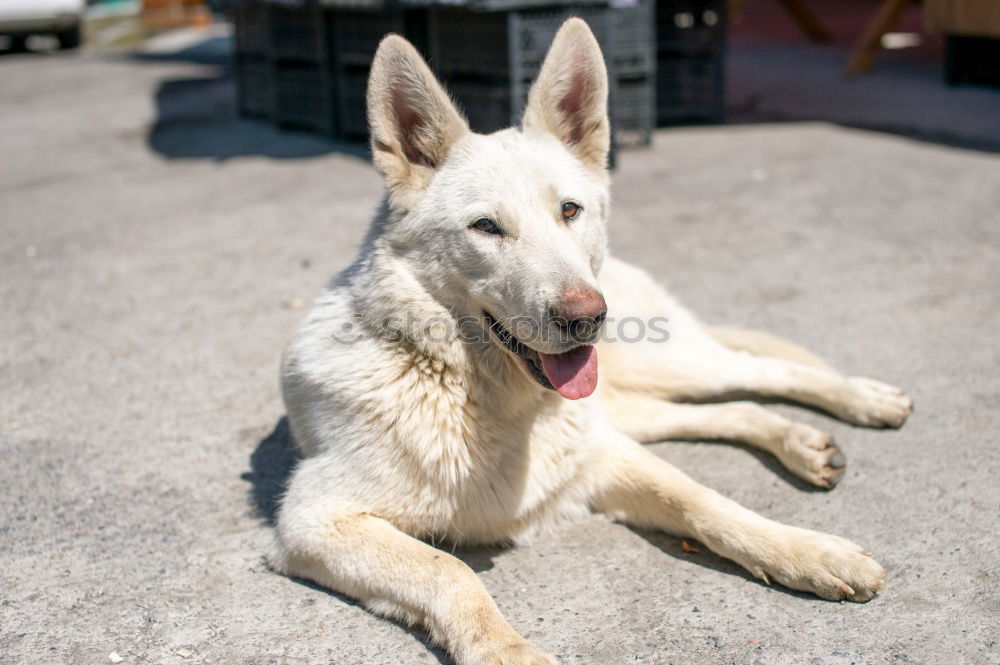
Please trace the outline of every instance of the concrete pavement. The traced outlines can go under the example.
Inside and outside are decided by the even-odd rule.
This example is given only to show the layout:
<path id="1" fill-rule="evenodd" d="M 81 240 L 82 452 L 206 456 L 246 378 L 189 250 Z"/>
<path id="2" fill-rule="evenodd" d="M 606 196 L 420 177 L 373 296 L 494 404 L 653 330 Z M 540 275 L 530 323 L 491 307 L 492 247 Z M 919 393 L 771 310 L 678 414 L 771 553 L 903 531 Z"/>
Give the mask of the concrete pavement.
<path id="1" fill-rule="evenodd" d="M 260 561 L 271 535 L 268 519 L 290 462 L 276 381 L 280 348 L 325 280 L 349 261 L 381 193 L 379 178 L 354 149 L 233 118 L 231 90 L 221 67 L 178 59 L 87 54 L 0 56 L 0 460 L 0 664 L 162 663 L 387 665 L 449 661 L 423 634 L 371 616 L 348 599 L 269 573 Z M 624 153 L 614 181 L 613 249 L 649 269 L 709 320 L 757 326 L 797 339 L 848 372 L 873 376 L 908 388 L 917 412 L 898 433 L 856 429 L 803 409 L 775 407 L 833 432 L 851 461 L 845 479 L 832 493 L 809 491 L 762 454 L 722 444 L 662 443 L 653 448 L 693 476 L 770 517 L 843 535 L 866 545 L 889 570 L 886 591 L 866 605 L 832 603 L 758 583 L 725 560 L 683 550 L 677 540 L 592 518 L 515 550 L 463 551 L 515 628 L 569 665 L 704 663 L 770 664 L 997 663 L 1000 608 L 998 349 L 1000 322 L 1000 157 L 829 125 L 805 123 L 661 130 L 651 150 Z"/>

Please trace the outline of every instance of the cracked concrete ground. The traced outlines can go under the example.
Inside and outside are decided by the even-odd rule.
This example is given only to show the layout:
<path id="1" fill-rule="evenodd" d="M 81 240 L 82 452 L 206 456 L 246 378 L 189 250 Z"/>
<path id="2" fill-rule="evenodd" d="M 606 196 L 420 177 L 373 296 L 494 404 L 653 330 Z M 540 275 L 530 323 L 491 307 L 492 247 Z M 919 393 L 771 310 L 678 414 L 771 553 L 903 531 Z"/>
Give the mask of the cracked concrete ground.
<path id="1" fill-rule="evenodd" d="M 422 634 L 370 615 L 347 599 L 270 573 L 260 562 L 272 533 L 267 522 L 290 461 L 277 384 L 278 354 L 311 297 L 350 259 L 382 190 L 376 174 L 354 149 L 232 118 L 232 90 L 219 67 L 176 59 L 86 54 L 0 57 L 0 307 L 0 663 L 163 663 L 384 665 L 449 662 Z M 795 407 L 774 407 L 833 432 L 851 460 L 846 477 L 833 492 L 809 491 L 762 454 L 724 444 L 662 443 L 652 448 L 699 480 L 776 519 L 845 535 L 870 548 L 889 571 L 885 592 L 866 605 L 832 603 L 753 581 L 734 565 L 703 552 L 687 552 L 676 539 L 633 530 L 597 517 L 564 528 L 524 548 L 463 551 L 514 626 L 565 664 L 769 663 L 996 663 L 1000 591 L 998 408 L 1000 404 L 1000 160 L 996 155 L 808 122 L 659 131 L 653 149 L 625 153 L 614 179 L 613 250 L 652 271 L 709 321 L 758 326 L 803 342 L 846 371 L 900 384 L 916 399 L 916 413 L 901 431 L 859 430 Z"/>

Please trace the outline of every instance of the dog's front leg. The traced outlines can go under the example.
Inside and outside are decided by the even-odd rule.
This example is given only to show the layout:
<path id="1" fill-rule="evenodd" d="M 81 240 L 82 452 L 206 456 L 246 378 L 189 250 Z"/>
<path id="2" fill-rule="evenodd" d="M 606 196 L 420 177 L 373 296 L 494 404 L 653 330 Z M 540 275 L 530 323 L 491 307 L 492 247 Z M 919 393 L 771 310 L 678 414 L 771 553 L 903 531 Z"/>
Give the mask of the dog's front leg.
<path id="1" fill-rule="evenodd" d="M 699 484 L 634 441 L 618 434 L 615 445 L 601 450 L 588 471 L 593 507 L 628 523 L 697 539 L 721 556 L 733 560 L 764 581 L 774 580 L 790 588 L 811 592 L 830 600 L 848 599 L 861 602 L 871 599 L 883 585 L 884 571 L 863 548 L 843 538 L 779 523 L 761 516 Z"/>
<path id="2" fill-rule="evenodd" d="M 310 493 L 323 487 L 303 479 L 303 470 L 308 475 L 307 461 L 298 470 L 282 506 L 278 521 L 278 539 L 269 563 L 278 572 L 305 579 L 359 600 L 374 612 L 426 628 L 434 640 L 446 648 L 457 665 L 554 665 L 554 659 L 524 640 L 509 624 L 472 570 L 460 560 L 400 531 L 388 521 L 370 513 L 338 510 L 322 497 Z"/>

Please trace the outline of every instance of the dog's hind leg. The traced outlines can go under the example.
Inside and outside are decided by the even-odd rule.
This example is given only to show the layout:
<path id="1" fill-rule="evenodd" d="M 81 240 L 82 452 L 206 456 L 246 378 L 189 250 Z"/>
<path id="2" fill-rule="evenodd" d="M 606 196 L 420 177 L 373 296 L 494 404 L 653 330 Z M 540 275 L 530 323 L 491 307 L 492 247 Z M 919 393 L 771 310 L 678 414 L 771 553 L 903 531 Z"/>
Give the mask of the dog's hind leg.
<path id="1" fill-rule="evenodd" d="M 900 427 L 912 410 L 912 401 L 898 388 L 867 378 L 844 376 L 836 372 L 780 358 L 752 355 L 746 352 L 730 350 L 708 337 L 698 337 L 694 331 L 681 330 L 678 335 L 664 343 L 609 343 L 600 348 L 609 366 L 606 382 L 609 387 L 627 393 L 638 393 L 669 400 L 701 402 L 732 399 L 734 395 L 748 395 L 792 401 L 822 409 L 849 423 L 873 427 Z"/>
<path id="2" fill-rule="evenodd" d="M 705 329 L 713 338 L 731 350 L 744 351 L 753 355 L 779 358 L 783 358 L 797 363 L 830 371 L 835 371 L 829 364 L 808 350 L 801 346 L 766 332 L 756 330 L 717 326 L 710 326 Z"/>
<path id="3" fill-rule="evenodd" d="M 729 352 L 728 356 L 717 358 L 707 365 L 702 386 L 690 381 L 687 397 L 696 401 L 709 400 L 732 394 L 749 394 L 792 401 L 822 409 L 847 422 L 870 427 L 900 427 L 912 411 L 912 401 L 901 389 L 875 380 L 861 377 L 847 377 L 838 373 L 778 358 L 754 356 L 740 352 Z"/>
<path id="4" fill-rule="evenodd" d="M 677 404 L 642 395 L 608 391 L 603 397 L 609 417 L 617 430 L 643 443 L 668 439 L 705 440 L 725 440 L 742 442 L 771 453 L 794 475 L 814 485 L 828 489 L 837 484 L 845 471 L 846 459 L 830 435 L 805 424 L 793 422 L 752 402 L 736 402 L 721 404 Z"/>
<path id="5" fill-rule="evenodd" d="M 608 436 L 608 446 L 595 455 L 586 475 L 594 508 L 636 526 L 660 529 L 679 536 L 695 538 L 719 555 L 736 562 L 764 581 L 774 580 L 790 588 L 810 592 L 831 600 L 847 599 L 862 602 L 871 599 L 883 585 L 884 571 L 863 548 L 843 538 L 810 530 L 788 526 L 765 518 L 699 484 L 634 441 L 612 431 Z"/>
<path id="6" fill-rule="evenodd" d="M 602 284 L 614 311 L 607 322 L 612 337 L 598 347 L 605 384 L 620 390 L 674 400 L 709 401 L 742 393 L 795 401 L 825 410 L 850 423 L 878 427 L 899 427 L 911 411 L 912 401 L 898 388 L 867 378 L 846 377 L 827 367 L 813 355 L 792 344 L 764 334 L 711 333 L 692 313 L 661 289 L 644 272 L 610 258 L 602 275 Z M 629 336 L 630 328 L 641 329 L 644 334 Z"/>
<path id="7" fill-rule="evenodd" d="M 361 601 L 374 612 L 426 628 L 434 640 L 446 648 L 457 665 L 554 665 L 555 660 L 526 641 L 510 626 L 472 570 L 460 560 L 398 530 L 387 519 L 355 510 L 338 509 L 315 490 L 328 488 L 309 459 L 297 469 L 278 517 L 278 540 L 270 562 L 275 571 L 308 580 Z"/>

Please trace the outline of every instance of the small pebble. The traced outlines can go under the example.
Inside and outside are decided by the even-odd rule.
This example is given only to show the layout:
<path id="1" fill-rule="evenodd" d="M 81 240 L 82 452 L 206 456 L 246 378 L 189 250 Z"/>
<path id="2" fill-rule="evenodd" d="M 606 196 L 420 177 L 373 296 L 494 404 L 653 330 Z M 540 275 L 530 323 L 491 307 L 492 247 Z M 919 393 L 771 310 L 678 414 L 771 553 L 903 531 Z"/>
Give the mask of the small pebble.
<path id="1" fill-rule="evenodd" d="M 108 656 L 110 662 L 115 663 L 120 663 L 124 661 L 124 658 L 116 652 L 112 651 Z"/>

